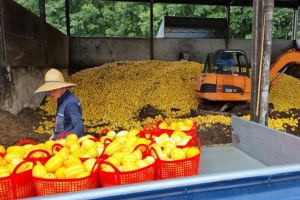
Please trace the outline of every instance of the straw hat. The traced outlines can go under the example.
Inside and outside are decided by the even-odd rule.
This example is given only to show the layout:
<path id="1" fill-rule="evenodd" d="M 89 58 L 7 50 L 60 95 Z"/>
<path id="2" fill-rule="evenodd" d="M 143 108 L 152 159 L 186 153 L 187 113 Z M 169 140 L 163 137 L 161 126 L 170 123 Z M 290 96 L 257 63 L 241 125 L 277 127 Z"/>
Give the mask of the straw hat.
<path id="1" fill-rule="evenodd" d="M 51 68 L 45 75 L 45 83 L 36 90 L 35 93 L 48 91 L 61 88 L 67 87 L 76 86 L 75 84 L 71 83 L 69 83 L 65 82 L 63 75 L 59 70 Z"/>

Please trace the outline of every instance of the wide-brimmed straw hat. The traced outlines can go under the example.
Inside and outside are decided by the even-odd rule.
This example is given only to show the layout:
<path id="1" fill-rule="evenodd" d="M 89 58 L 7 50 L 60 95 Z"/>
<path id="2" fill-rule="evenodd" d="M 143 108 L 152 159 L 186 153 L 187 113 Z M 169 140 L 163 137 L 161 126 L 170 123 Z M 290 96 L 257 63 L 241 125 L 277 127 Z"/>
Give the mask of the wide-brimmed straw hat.
<path id="1" fill-rule="evenodd" d="M 36 90 L 35 93 L 48 91 L 56 89 L 63 88 L 67 87 L 76 86 L 75 84 L 71 83 L 69 83 L 65 82 L 63 75 L 59 70 L 52 68 L 45 74 L 45 83 Z"/>

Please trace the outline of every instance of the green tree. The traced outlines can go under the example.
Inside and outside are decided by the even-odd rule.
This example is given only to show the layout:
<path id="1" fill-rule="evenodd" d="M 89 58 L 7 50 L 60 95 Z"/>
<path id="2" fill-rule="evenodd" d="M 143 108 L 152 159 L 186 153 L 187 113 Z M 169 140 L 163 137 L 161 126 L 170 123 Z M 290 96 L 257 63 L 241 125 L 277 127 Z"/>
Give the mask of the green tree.
<path id="1" fill-rule="evenodd" d="M 16 2 L 24 7 L 33 13 L 39 16 L 40 15 L 39 6 L 39 0 L 15 0 L 15 2 Z"/>
<path id="2" fill-rule="evenodd" d="M 200 17 L 203 18 L 225 18 L 226 16 L 226 10 L 225 6 L 219 6 L 197 5 L 195 8 L 194 13 L 193 11 L 194 16 Z"/>
<path id="3" fill-rule="evenodd" d="M 99 33 L 100 27 L 97 22 L 99 17 L 100 17 L 100 13 L 98 9 L 92 4 L 91 3 L 87 3 L 87 4 L 82 5 L 80 11 L 71 15 L 71 26 L 70 24 L 71 29 L 71 33 L 72 35 L 89 36 L 97 35 Z"/>
<path id="4" fill-rule="evenodd" d="M 236 38 L 249 38 L 251 37 L 252 29 L 252 7 L 231 7 L 230 12 L 231 15 L 230 20 L 230 29 L 231 37 Z"/>
<path id="5" fill-rule="evenodd" d="M 286 9 L 281 9 L 275 8 L 274 10 L 273 21 L 273 25 L 272 34 L 273 38 L 284 39 L 291 39 L 292 33 L 292 23 L 293 11 L 294 10 L 285 8 Z"/>
<path id="6" fill-rule="evenodd" d="M 149 3 L 111 1 L 91 0 L 69 0 L 70 16 L 70 25 L 71 35 L 86 36 L 127 37 L 150 37 L 150 7 Z M 167 4 L 155 3 L 153 7 L 153 31 L 155 36 L 158 31 L 161 23 L 164 16 L 198 17 L 205 18 L 226 18 L 226 6 L 220 6 L 199 5 L 183 4 Z M 252 38 L 252 7 L 238 7 L 232 6 L 230 10 L 230 37 L 235 38 Z M 275 8 L 273 20 L 273 39 L 290 39 L 292 34 L 292 9 L 282 8 Z M 66 33 L 65 0 L 46 0 L 46 18 L 47 22 L 62 32 Z M 39 0 L 14 0 L 35 14 L 39 15 Z"/>
<path id="7" fill-rule="evenodd" d="M 66 22 L 65 5 L 65 1 L 63 0 L 46 0 L 45 4 L 46 16 L 46 21 L 54 27 L 64 33 L 66 33 Z"/>

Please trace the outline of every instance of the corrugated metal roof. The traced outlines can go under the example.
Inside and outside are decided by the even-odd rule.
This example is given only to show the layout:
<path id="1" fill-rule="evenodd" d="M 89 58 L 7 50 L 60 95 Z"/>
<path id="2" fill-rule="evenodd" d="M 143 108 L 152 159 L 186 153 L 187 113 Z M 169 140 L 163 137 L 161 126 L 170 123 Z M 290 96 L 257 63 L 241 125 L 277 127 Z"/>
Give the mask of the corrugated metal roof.
<path id="1" fill-rule="evenodd" d="M 251 0 L 110 0 L 108 1 L 113 1 L 118 2 L 116 1 L 131 2 L 137 2 L 152 3 L 150 2 L 157 3 L 161 3 L 180 4 L 192 4 L 207 5 L 236 6 L 253 6 L 253 1 Z M 300 6 L 300 0 L 274 0 L 274 3 L 275 7 L 297 8 Z"/>

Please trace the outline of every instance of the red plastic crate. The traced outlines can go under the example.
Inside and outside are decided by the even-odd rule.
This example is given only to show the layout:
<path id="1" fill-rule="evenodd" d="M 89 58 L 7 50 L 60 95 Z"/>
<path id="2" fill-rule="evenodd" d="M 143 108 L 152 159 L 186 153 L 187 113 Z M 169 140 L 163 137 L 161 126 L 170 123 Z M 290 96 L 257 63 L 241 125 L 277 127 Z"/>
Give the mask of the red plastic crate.
<path id="1" fill-rule="evenodd" d="M 198 175 L 199 168 L 200 164 L 201 148 L 200 140 L 196 138 L 192 138 L 197 142 L 197 147 L 199 148 L 200 152 L 198 155 L 190 158 L 179 160 L 174 161 L 170 161 L 160 160 L 158 157 L 156 152 L 154 148 L 149 149 L 155 152 L 157 158 L 156 161 L 156 172 L 155 179 L 158 180 L 183 177 L 190 176 Z M 187 146 L 182 146 L 178 148 L 183 148 Z"/>
<path id="2" fill-rule="evenodd" d="M 101 170 L 101 167 L 99 167 L 99 174 L 101 186 L 104 187 L 116 186 L 120 185 L 131 184 L 135 183 L 153 181 L 155 178 L 155 162 L 143 168 L 131 171 L 126 172 L 122 172 L 118 170 L 115 166 L 108 162 L 103 161 L 99 163 L 101 164 L 106 164 L 111 166 L 114 170 L 114 172 L 108 172 Z"/>
<path id="3" fill-rule="evenodd" d="M 36 196 L 36 192 L 32 177 L 32 171 L 31 169 L 20 173 L 16 173 L 19 167 L 29 161 L 21 161 L 15 168 L 11 175 L 7 177 L 0 178 L 0 200 L 20 199 L 23 198 L 35 197 Z"/>
<path id="4" fill-rule="evenodd" d="M 60 193 L 64 193 L 71 192 L 80 191 L 97 188 L 99 187 L 99 184 L 98 169 L 92 170 L 93 171 L 89 176 L 81 178 L 55 179 L 50 179 L 33 177 L 33 180 L 36 191 L 38 196 L 43 196 L 55 194 Z M 94 167 L 98 166 L 96 162 Z"/>

